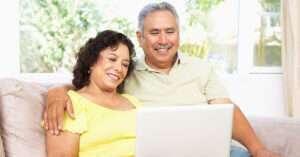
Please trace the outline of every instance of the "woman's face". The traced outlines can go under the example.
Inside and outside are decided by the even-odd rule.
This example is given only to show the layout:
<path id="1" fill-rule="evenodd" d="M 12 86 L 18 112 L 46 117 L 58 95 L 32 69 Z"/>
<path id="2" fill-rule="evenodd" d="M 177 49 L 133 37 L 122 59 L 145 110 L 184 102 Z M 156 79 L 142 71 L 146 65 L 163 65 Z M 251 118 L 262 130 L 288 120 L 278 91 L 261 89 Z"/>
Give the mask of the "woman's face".
<path id="1" fill-rule="evenodd" d="M 126 77 L 130 61 L 130 58 L 129 51 L 128 47 L 121 43 L 120 42 L 117 49 L 113 50 L 109 47 L 101 51 L 99 57 L 98 61 L 91 67 L 91 73 L 90 78 L 91 84 L 94 84 L 100 88 L 105 91 L 115 91 L 119 84 L 121 84 L 125 77 Z"/>

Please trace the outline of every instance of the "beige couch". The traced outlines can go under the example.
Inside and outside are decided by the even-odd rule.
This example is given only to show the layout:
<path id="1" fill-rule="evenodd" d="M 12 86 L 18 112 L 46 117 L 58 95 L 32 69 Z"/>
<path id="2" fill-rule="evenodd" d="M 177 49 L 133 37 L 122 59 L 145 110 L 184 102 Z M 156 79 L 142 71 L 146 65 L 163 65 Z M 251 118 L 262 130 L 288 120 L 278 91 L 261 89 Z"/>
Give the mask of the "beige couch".
<path id="1" fill-rule="evenodd" d="M 45 135 L 44 131 L 40 125 L 42 118 L 42 114 L 46 96 L 48 90 L 51 85 L 43 85 L 36 83 L 29 83 L 13 79 L 3 78 L 0 81 L 0 153 L 0 157 L 4 157 L 3 150 L 4 147 L 4 152 L 6 157 L 42 157 L 46 156 L 45 139 Z M 295 157 L 300 156 L 300 119 L 280 118 L 250 117 L 248 117 L 259 139 L 270 149 L 276 152 L 282 153 L 288 157 Z M 3 149 L 2 147 L 2 140 L 3 141 Z"/>

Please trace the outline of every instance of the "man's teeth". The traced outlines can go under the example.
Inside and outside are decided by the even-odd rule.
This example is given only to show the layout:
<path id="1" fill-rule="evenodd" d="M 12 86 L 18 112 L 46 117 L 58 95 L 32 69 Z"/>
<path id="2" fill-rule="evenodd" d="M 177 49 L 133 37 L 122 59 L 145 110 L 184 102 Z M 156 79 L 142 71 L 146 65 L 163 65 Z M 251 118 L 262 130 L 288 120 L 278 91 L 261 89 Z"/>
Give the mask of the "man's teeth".
<path id="1" fill-rule="evenodd" d="M 114 79 L 120 79 L 118 77 L 114 76 L 115 75 L 107 74 Z"/>
<path id="2" fill-rule="evenodd" d="M 167 49 L 157 49 L 157 51 L 162 52 L 169 50 Z"/>

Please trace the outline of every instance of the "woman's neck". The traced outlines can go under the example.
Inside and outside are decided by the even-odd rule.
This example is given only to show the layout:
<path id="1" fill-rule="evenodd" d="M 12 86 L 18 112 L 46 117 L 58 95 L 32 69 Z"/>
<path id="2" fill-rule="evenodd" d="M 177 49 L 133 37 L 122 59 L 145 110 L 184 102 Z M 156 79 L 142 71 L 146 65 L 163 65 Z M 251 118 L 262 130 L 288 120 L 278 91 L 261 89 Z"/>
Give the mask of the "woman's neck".
<path id="1" fill-rule="evenodd" d="M 92 83 L 88 84 L 90 85 L 85 86 L 76 92 L 78 92 L 80 94 L 95 98 L 96 99 L 100 97 L 111 98 L 113 98 L 117 96 L 118 95 L 120 95 L 115 91 L 117 90 L 105 90 L 98 86 Z"/>

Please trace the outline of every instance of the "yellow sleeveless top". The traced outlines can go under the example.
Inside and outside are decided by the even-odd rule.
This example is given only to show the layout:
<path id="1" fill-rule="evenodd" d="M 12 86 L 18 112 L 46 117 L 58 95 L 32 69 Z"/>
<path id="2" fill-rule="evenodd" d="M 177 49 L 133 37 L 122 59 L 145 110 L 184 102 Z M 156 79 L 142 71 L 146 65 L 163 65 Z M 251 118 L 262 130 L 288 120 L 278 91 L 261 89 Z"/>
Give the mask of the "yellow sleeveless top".
<path id="1" fill-rule="evenodd" d="M 67 130 L 73 133 L 80 133 L 79 157 L 129 157 L 134 156 L 135 147 L 136 129 L 136 109 L 125 111 L 118 111 L 109 109 L 98 105 L 93 103 L 71 90 L 68 93 L 71 99 L 73 105 L 75 120 L 71 119 L 65 110 L 63 121 L 63 126 L 62 130 Z M 126 94 L 121 95 L 126 98 L 137 108 L 142 107 L 142 104 L 138 100 L 131 96 Z"/>

